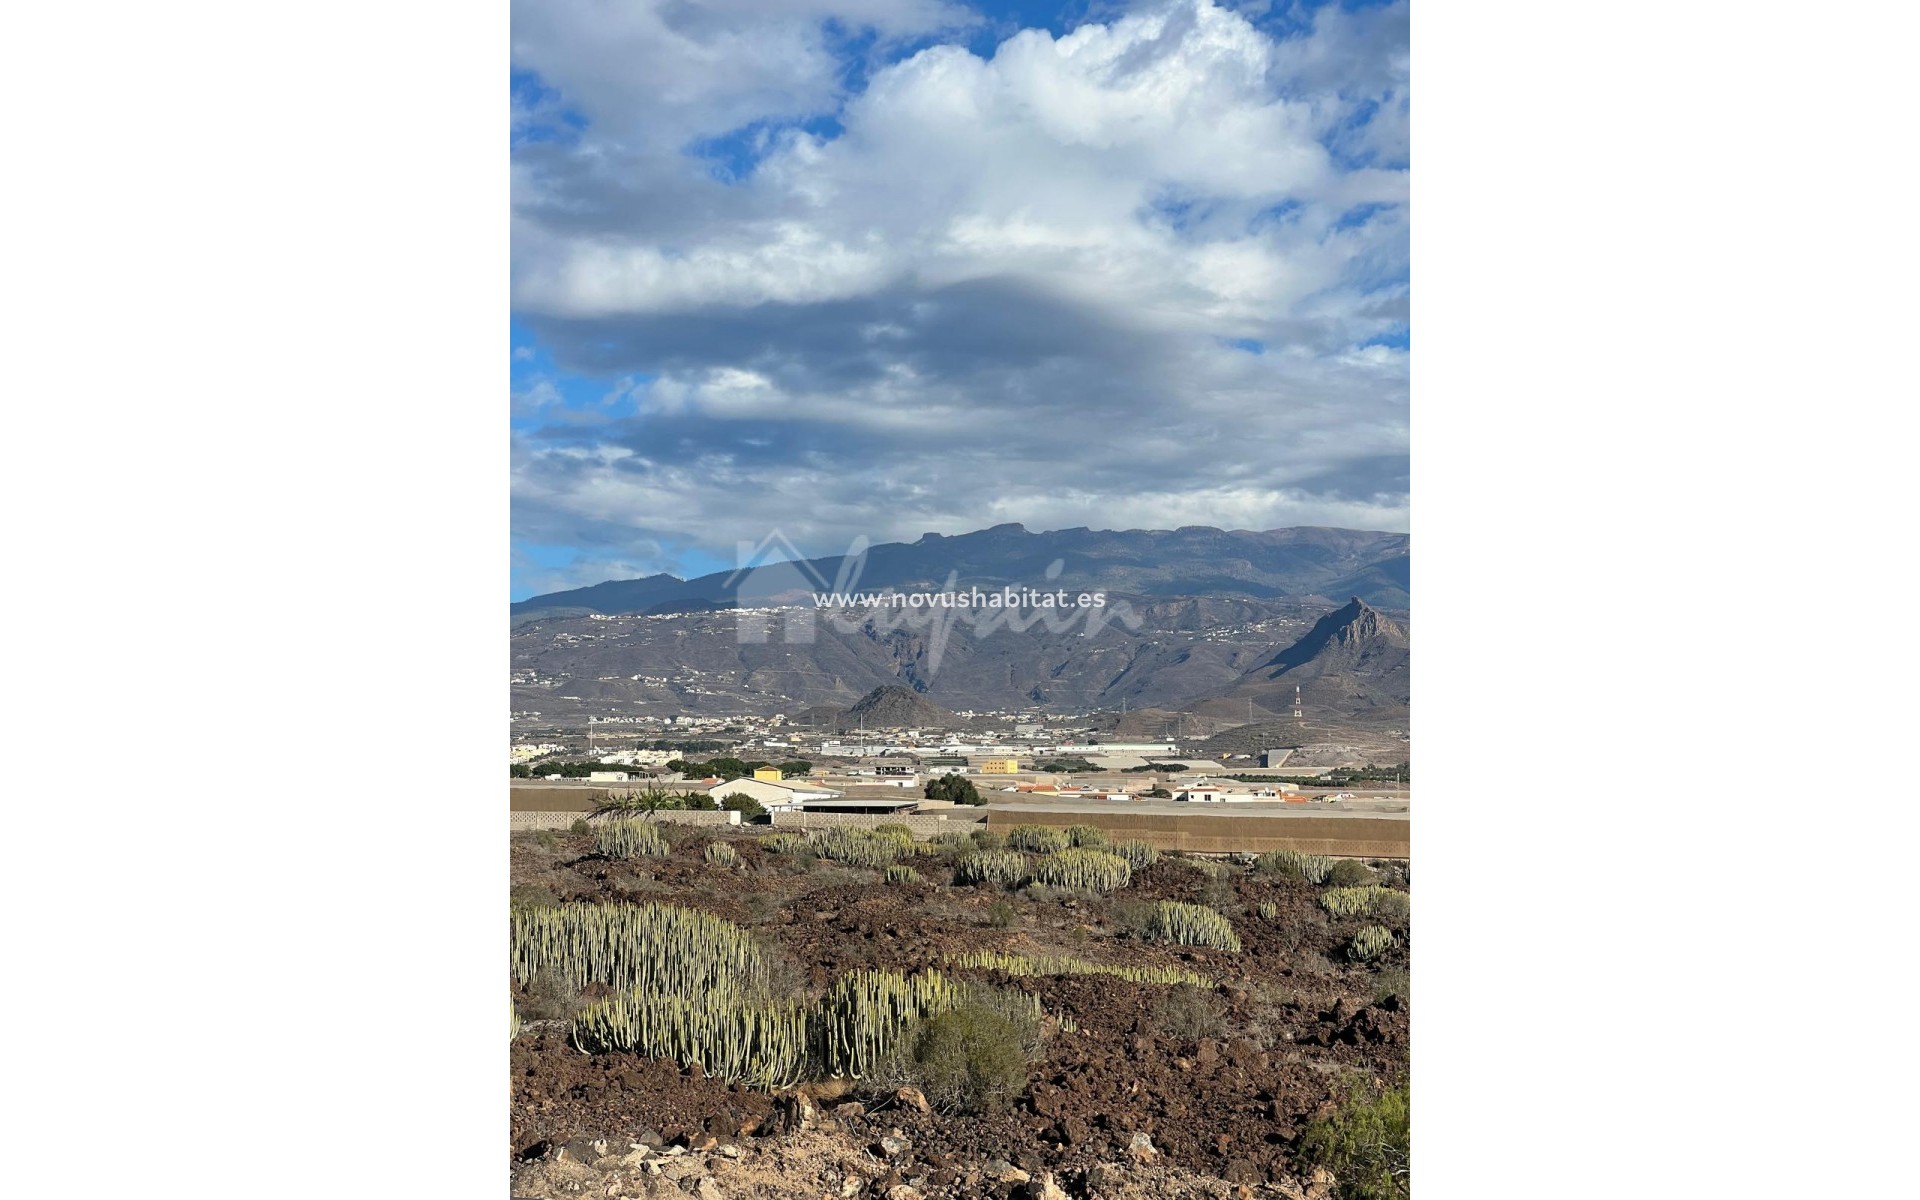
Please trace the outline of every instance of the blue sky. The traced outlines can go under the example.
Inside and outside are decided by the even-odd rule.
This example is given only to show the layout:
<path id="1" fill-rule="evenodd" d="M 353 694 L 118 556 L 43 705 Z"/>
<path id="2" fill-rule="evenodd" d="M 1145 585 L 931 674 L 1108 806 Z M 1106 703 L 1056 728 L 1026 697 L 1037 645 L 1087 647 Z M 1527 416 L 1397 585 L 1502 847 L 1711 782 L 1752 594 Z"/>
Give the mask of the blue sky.
<path id="1" fill-rule="evenodd" d="M 945 0 L 519 0 L 513 17 L 513 597 L 662 571 L 685 575 L 731 567 L 734 545 L 777 529 L 810 554 L 1020 520 L 1030 528 L 1323 525 L 1405 529 L 1407 500 L 1407 9 L 1405 4 L 1039 3 L 963 4 Z"/>

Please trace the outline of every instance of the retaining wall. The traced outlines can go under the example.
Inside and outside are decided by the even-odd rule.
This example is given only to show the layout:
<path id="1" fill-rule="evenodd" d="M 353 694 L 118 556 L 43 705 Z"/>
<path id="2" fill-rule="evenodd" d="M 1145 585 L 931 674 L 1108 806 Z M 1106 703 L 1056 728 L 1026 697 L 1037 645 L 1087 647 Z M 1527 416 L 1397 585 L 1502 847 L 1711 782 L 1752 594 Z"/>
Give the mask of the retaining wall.
<path id="1" fill-rule="evenodd" d="M 1206 853 L 1263 852 L 1282 849 L 1339 857 L 1408 859 L 1410 852 L 1409 821 L 1403 817 L 1232 816 L 1223 814 L 1099 813 L 990 809 L 987 826 L 998 833 L 1023 823 L 1065 828 L 1079 823 L 1104 829 L 1116 840 L 1142 840 L 1160 849 Z"/>

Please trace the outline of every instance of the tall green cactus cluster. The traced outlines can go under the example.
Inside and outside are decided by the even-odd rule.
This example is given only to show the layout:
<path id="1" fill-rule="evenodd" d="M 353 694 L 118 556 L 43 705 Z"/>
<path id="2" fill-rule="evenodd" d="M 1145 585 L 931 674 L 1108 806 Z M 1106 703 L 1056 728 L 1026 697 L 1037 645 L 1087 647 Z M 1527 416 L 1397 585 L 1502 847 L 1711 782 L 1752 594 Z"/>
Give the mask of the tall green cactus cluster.
<path id="1" fill-rule="evenodd" d="M 1027 824 L 1013 827 L 1007 831 L 1006 842 L 1008 848 L 1042 854 L 1054 853 L 1067 848 L 1069 844 L 1067 833 L 1060 829 L 1041 825 Z"/>
<path id="2" fill-rule="evenodd" d="M 1362 915 L 1372 912 L 1381 895 L 1390 890 L 1379 885 L 1366 885 L 1355 887 L 1338 887 L 1329 889 L 1321 894 L 1320 903 L 1332 916 L 1341 917 Z"/>
<path id="3" fill-rule="evenodd" d="M 1282 849 L 1261 854 L 1255 861 L 1256 870 L 1266 873 L 1275 873 L 1302 879 L 1311 884 L 1318 885 L 1324 883 L 1333 865 L 1333 860 L 1326 856 L 1312 855 L 1289 849 Z"/>
<path id="4" fill-rule="evenodd" d="M 1063 956 L 1024 956 L 982 951 L 947 954 L 943 960 L 948 966 L 957 969 L 993 970 L 1017 977 L 1098 975 L 1115 977 L 1135 983 L 1168 985 L 1185 984 L 1210 989 L 1214 984 L 1204 976 L 1180 968 L 1156 966 L 1111 965 Z"/>
<path id="5" fill-rule="evenodd" d="M 598 853 L 608 858 L 627 859 L 642 857 L 666 857 L 670 852 L 670 847 L 655 825 L 643 820 L 625 819 L 613 819 L 595 827 L 595 845 Z"/>
<path id="6" fill-rule="evenodd" d="M 1103 849 L 1109 845 L 1109 838 L 1105 831 L 1095 826 L 1081 824 L 1068 827 L 1065 832 L 1071 847 Z"/>
<path id="7" fill-rule="evenodd" d="M 809 1007 L 799 1002 L 745 1002 L 732 995 L 692 996 L 626 991 L 587 1008 L 576 1017 L 573 1029 L 574 1045 L 586 1053 L 628 1051 L 649 1057 L 670 1058 L 685 1067 L 698 1064 L 707 1076 L 760 1089 L 778 1089 L 793 1086 L 808 1075 L 810 1035 Z"/>
<path id="8" fill-rule="evenodd" d="M 1158 860 L 1159 852 L 1156 847 L 1142 840 L 1128 840 L 1116 843 L 1112 848 L 1113 852 L 1126 859 L 1133 870 L 1140 870 L 1150 866 Z"/>
<path id="9" fill-rule="evenodd" d="M 1394 935 L 1386 928 L 1376 925 L 1369 925 L 1361 928 L 1354 934 L 1350 944 L 1349 951 L 1352 957 L 1361 961 L 1369 961 L 1378 957 L 1387 952 L 1395 943 Z"/>
<path id="10" fill-rule="evenodd" d="M 1127 886 L 1131 877 L 1131 869 L 1126 859 L 1117 855 L 1094 849 L 1069 848 L 1040 858 L 1034 864 L 1031 877 L 1037 882 L 1052 886 L 1103 892 L 1108 892 Z"/>
<path id="11" fill-rule="evenodd" d="M 974 840 L 969 833 L 957 831 L 944 831 L 933 835 L 928 844 L 937 849 L 970 850 L 975 847 Z"/>
<path id="12" fill-rule="evenodd" d="M 1012 850 L 984 850 L 961 857 L 956 864 L 954 880 L 958 884 L 992 883 L 1004 887 L 1015 887 L 1027 874 L 1027 860 L 1025 856 Z"/>
<path id="13" fill-rule="evenodd" d="M 1258 914 L 1264 921 L 1273 922 L 1278 920 L 1280 911 L 1278 905 L 1270 900 L 1261 903 L 1258 907 Z"/>
<path id="14" fill-rule="evenodd" d="M 737 861 L 737 853 L 731 845 L 723 841 L 716 841 L 708 844 L 703 854 L 703 858 L 708 863 L 725 866 L 732 866 Z"/>
<path id="15" fill-rule="evenodd" d="M 886 867 L 884 875 L 885 882 L 892 884 L 909 884 L 922 882 L 922 878 L 913 867 L 902 864 Z"/>
<path id="16" fill-rule="evenodd" d="M 1162 901 L 1156 904 L 1148 921 L 1145 932 L 1149 940 L 1184 945 L 1198 945 L 1236 953 L 1242 949 L 1241 943 L 1230 922 L 1218 912 L 1204 906 L 1172 901 Z"/>
<path id="17" fill-rule="evenodd" d="M 821 1001 L 818 1047 L 825 1070 L 831 1076 L 864 1077 L 889 1056 L 902 1037 L 920 1021 L 958 1006 L 964 999 L 963 991 L 933 969 L 913 975 L 871 970 L 853 971 L 836 982 Z"/>
<path id="18" fill-rule="evenodd" d="M 665 905 L 612 905 L 570 904 L 555 908 L 519 908 L 512 912 L 513 975 L 523 987 L 541 970 L 550 970 L 577 989 L 595 981 L 619 990 L 638 989 L 651 993 L 692 996 L 714 993 L 760 994 L 770 969 L 763 952 L 743 929 L 711 914 Z"/>
<path id="19" fill-rule="evenodd" d="M 811 835 L 811 843 L 816 853 L 823 857 L 852 866 L 882 870 L 911 853 L 912 842 L 911 835 L 889 830 L 870 830 L 841 826 L 817 830 Z"/>
<path id="20" fill-rule="evenodd" d="M 803 834 L 787 832 L 776 832 L 760 836 L 757 841 L 766 850 L 776 853 L 788 853 L 809 844 L 809 839 Z"/>

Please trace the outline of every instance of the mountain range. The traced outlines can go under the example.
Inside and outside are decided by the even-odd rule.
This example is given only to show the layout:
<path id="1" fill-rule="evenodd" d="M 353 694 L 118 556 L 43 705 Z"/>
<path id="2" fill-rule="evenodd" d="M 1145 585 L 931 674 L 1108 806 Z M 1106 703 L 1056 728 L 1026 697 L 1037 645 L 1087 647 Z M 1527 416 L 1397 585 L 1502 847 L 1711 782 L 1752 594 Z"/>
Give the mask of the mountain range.
<path id="1" fill-rule="evenodd" d="M 992 590 L 1007 586 L 1111 592 L 1151 599 L 1190 597 L 1330 603 L 1349 594 L 1389 610 L 1408 608 L 1409 542 L 1406 534 L 1313 527 L 1252 531 L 1193 526 L 1172 530 L 1099 531 L 1081 528 L 1032 533 L 1019 524 L 1004 524 L 962 535 L 925 534 L 915 542 L 874 544 L 861 556 L 795 557 L 776 536 L 744 556 L 750 572 L 717 572 L 687 580 L 665 573 L 535 596 L 511 605 L 514 622 L 566 616 L 709 611 L 734 605 L 807 603 L 808 591 L 938 591 L 950 584 Z"/>

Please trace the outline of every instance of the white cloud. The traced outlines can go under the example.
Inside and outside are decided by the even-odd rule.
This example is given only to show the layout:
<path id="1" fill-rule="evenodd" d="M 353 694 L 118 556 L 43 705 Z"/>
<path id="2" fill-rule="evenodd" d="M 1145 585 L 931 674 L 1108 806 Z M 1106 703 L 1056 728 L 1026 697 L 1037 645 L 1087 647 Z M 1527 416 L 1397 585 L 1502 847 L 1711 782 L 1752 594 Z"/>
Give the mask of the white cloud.
<path id="1" fill-rule="evenodd" d="M 776 526 L 829 547 L 854 533 L 909 537 L 1017 520 L 1031 527 L 1330 524 L 1405 528 L 1406 351 L 1367 343 L 1404 329 L 1406 303 L 1405 4 L 1351 13 L 1322 8 L 1309 35 L 1281 38 L 1206 0 L 1177 0 L 1057 36 L 1024 30 L 984 57 L 941 43 L 873 71 L 850 96 L 824 15 L 900 38 L 958 25 L 964 15 L 936 4 L 757 0 L 633 6 L 611 25 L 570 0 L 515 26 L 516 64 L 537 71 L 590 121 L 573 144 L 524 147 L 516 162 L 515 303 L 563 370 L 636 377 L 637 418 L 590 430 L 589 444 L 632 448 L 630 457 L 583 457 L 573 434 L 524 436 L 516 451 L 516 530 L 549 542 L 618 545 L 682 536 L 721 546 Z M 679 152 L 687 139 L 827 112 L 838 118 L 833 136 L 762 125 L 763 156 L 730 185 Z"/>

